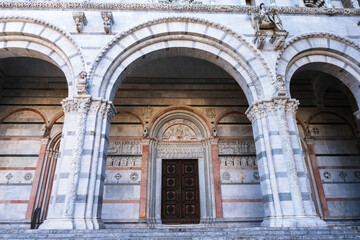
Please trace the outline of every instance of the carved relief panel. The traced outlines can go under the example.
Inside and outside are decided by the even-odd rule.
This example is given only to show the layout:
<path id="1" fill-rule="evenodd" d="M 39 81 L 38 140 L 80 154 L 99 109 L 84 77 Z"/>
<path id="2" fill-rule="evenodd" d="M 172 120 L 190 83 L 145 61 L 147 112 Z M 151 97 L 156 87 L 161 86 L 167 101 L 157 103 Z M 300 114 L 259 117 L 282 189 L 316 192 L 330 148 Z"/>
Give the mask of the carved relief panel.
<path id="1" fill-rule="evenodd" d="M 142 146 L 140 142 L 141 141 L 111 141 L 109 144 L 108 150 L 107 163 L 107 167 L 141 167 L 142 153 Z"/>

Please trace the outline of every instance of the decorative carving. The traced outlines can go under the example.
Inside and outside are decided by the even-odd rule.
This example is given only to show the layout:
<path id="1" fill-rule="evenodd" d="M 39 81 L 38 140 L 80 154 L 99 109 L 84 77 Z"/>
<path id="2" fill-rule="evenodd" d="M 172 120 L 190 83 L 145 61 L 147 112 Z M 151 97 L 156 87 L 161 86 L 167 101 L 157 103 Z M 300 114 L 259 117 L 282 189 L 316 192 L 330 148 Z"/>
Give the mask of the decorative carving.
<path id="1" fill-rule="evenodd" d="M 108 151 L 108 155 L 114 155 L 118 154 L 129 155 L 141 155 L 142 153 L 142 147 L 140 141 L 110 141 L 109 144 Z"/>
<path id="2" fill-rule="evenodd" d="M 91 101 L 90 97 L 82 98 L 78 98 L 71 99 L 66 99 L 62 101 L 65 111 L 65 113 L 71 111 L 77 110 L 79 113 L 76 124 L 76 128 L 75 139 L 71 159 L 69 175 L 69 179 L 67 189 L 65 200 L 65 216 L 73 216 L 74 212 L 74 208 L 78 191 L 79 178 L 83 147 L 86 127 L 87 113 L 89 109 Z"/>
<path id="3" fill-rule="evenodd" d="M 194 0 L 159 0 L 159 3 L 172 4 L 189 4 L 194 3 Z"/>
<path id="4" fill-rule="evenodd" d="M 134 181 L 138 180 L 139 176 L 139 174 L 135 172 L 133 172 L 130 174 L 130 178 L 133 182 Z"/>
<path id="5" fill-rule="evenodd" d="M 116 173 L 118 174 L 114 175 L 114 177 L 118 182 L 122 177 L 123 176 L 119 173 Z"/>
<path id="6" fill-rule="evenodd" d="M 104 28 L 106 34 L 107 32 L 107 34 L 111 33 L 112 27 L 113 23 L 114 25 L 114 20 L 112 12 L 104 11 L 106 12 L 101 12 L 101 16 L 103 20 Z"/>
<path id="7" fill-rule="evenodd" d="M 103 9 L 105 10 L 109 9 L 118 10 L 142 10 L 165 11 L 176 11 L 199 12 L 214 12 L 237 13 L 247 13 L 250 9 L 254 9 L 254 7 L 239 5 L 218 5 L 196 4 L 177 5 L 163 4 L 133 3 L 127 3 L 93 2 L 87 1 L 79 2 L 45 1 L 2 1 L 0 4 L 0 8 L 39 9 L 39 8 L 52 9 L 87 9 L 92 10 L 94 9 L 99 10 Z M 359 15 L 360 13 L 359 9 L 347 8 L 328 9 L 326 8 L 310 8 L 287 6 L 281 6 L 271 7 L 277 9 L 279 13 L 296 14 L 328 15 L 331 13 L 338 15 Z"/>
<path id="8" fill-rule="evenodd" d="M 84 26 L 87 25 L 87 20 L 84 12 L 73 12 L 73 19 L 74 19 L 77 32 L 80 33 L 83 29 Z"/>
<path id="9" fill-rule="evenodd" d="M 284 30 L 282 24 L 282 22 L 279 17 L 276 9 L 274 8 L 268 9 L 266 8 L 264 3 L 261 3 L 259 7 L 258 14 L 255 14 L 254 8 L 249 11 L 251 18 L 252 25 L 256 32 L 260 31 L 261 30 L 270 30 L 270 29 L 275 31 Z"/>
<path id="10" fill-rule="evenodd" d="M 76 85 L 77 93 L 79 95 L 84 95 L 89 94 L 89 91 L 87 81 L 87 73 L 84 71 L 83 71 L 79 73 Z"/>
<path id="11" fill-rule="evenodd" d="M 151 119 L 153 111 L 153 108 L 150 106 L 146 106 L 148 107 L 143 107 L 141 110 L 141 114 L 146 122 L 149 122 Z"/>
<path id="12" fill-rule="evenodd" d="M 259 118 L 268 116 L 272 116 L 276 115 L 280 112 L 284 111 L 287 115 L 295 116 L 297 109 L 298 109 L 299 101 L 294 99 L 289 99 L 289 97 L 283 96 L 279 96 L 281 97 L 276 97 L 271 100 L 272 101 L 267 100 L 256 102 L 250 106 L 246 112 L 245 113 L 250 120 L 252 122 Z"/>
<path id="13" fill-rule="evenodd" d="M 149 136 L 148 133 L 148 123 L 146 123 L 144 127 L 143 133 L 143 137 L 145 137 L 145 138 Z"/>
<path id="14" fill-rule="evenodd" d="M 106 166 L 109 167 L 141 167 L 142 157 L 125 156 L 117 157 L 109 156 L 107 157 Z"/>
<path id="15" fill-rule="evenodd" d="M 260 180 L 260 176 L 258 171 L 257 171 L 253 173 L 253 176 L 254 180 L 258 180 L 256 181 Z"/>
<path id="16" fill-rule="evenodd" d="M 360 171 L 354 171 L 354 174 L 355 178 L 360 180 Z"/>
<path id="17" fill-rule="evenodd" d="M 216 109 L 214 108 L 209 108 L 207 109 L 206 110 L 206 114 L 210 121 L 213 122 L 215 121 L 216 117 Z"/>
<path id="18" fill-rule="evenodd" d="M 203 148 L 202 144 L 198 143 L 162 143 L 158 145 L 158 157 L 162 158 L 177 159 L 184 158 L 182 159 L 196 158 L 203 157 Z"/>
<path id="19" fill-rule="evenodd" d="M 324 178 L 329 179 L 331 179 L 331 174 L 328 172 L 327 171 L 323 172 L 323 174 Z"/>
<path id="20" fill-rule="evenodd" d="M 279 50 L 283 48 L 285 44 L 285 41 L 289 33 L 287 31 L 281 30 L 282 31 L 278 31 L 274 32 L 270 40 L 269 39 L 270 43 L 273 43 L 274 47 L 275 50 Z"/>
<path id="21" fill-rule="evenodd" d="M 275 86 L 276 90 L 278 96 L 285 96 L 286 94 L 286 84 L 283 77 L 281 75 L 277 75 L 276 78 Z"/>
<path id="22" fill-rule="evenodd" d="M 251 141 L 230 141 L 226 142 L 219 142 L 218 146 L 219 150 L 219 154 L 228 155 L 247 154 L 254 153 L 256 152 L 255 147 L 255 143 Z"/>
<path id="23" fill-rule="evenodd" d="M 264 45 L 265 41 L 265 40 L 267 36 L 266 32 L 262 31 L 257 31 L 255 34 L 255 36 L 253 40 L 253 42 L 256 46 L 258 49 L 262 49 Z"/>
<path id="24" fill-rule="evenodd" d="M 164 133 L 163 136 L 163 140 L 172 141 L 186 141 L 197 140 L 196 133 L 189 127 L 185 125 L 179 124 L 169 127 Z"/>
<path id="25" fill-rule="evenodd" d="M 32 173 L 29 172 L 24 175 L 24 180 L 28 181 L 31 180 L 32 176 Z"/>
<path id="26" fill-rule="evenodd" d="M 48 137 L 50 133 L 49 131 L 49 127 L 45 124 L 44 124 L 41 130 L 43 133 L 42 137 L 43 136 L 44 137 Z"/>
<path id="27" fill-rule="evenodd" d="M 63 100 L 61 103 L 62 103 L 65 114 L 71 112 L 86 112 L 89 110 L 91 101 L 89 97 L 85 97 L 87 98 L 76 98 L 72 99 L 68 98 Z"/>
<path id="28" fill-rule="evenodd" d="M 229 156 L 223 157 L 225 156 L 220 156 L 219 158 L 219 162 L 221 167 L 236 166 L 257 166 L 257 161 L 256 156 Z"/>
<path id="29" fill-rule="evenodd" d="M 229 172 L 224 172 L 222 175 L 223 180 L 227 180 L 225 181 L 230 180 L 231 176 Z"/>
<path id="30" fill-rule="evenodd" d="M 8 181 L 10 181 L 13 177 L 14 176 L 10 173 L 5 176 Z"/>
<path id="31" fill-rule="evenodd" d="M 345 178 L 347 177 L 347 174 L 343 171 L 342 170 L 339 174 L 339 175 L 345 182 Z"/>
<path id="32" fill-rule="evenodd" d="M 251 18 L 252 25 L 255 30 L 255 36 L 253 42 L 257 47 L 259 49 L 263 48 L 264 44 L 267 34 L 262 30 L 273 30 L 274 32 L 269 42 L 274 44 L 274 49 L 278 50 L 282 48 L 285 44 L 285 40 L 288 34 L 288 32 L 283 29 L 282 22 L 279 17 L 277 10 L 275 8 L 267 9 L 264 3 L 261 3 L 259 7 L 258 14 L 255 14 L 254 9 L 251 10 L 247 13 L 250 14 Z"/>
<path id="33" fill-rule="evenodd" d="M 320 129 L 316 127 L 312 127 L 314 128 L 309 128 L 308 131 L 309 135 L 311 133 L 313 135 L 318 135 L 320 133 Z"/>
<path id="34" fill-rule="evenodd" d="M 241 182 L 243 183 L 244 180 L 246 176 L 245 173 L 241 172 L 240 172 L 238 176 Z"/>
<path id="35" fill-rule="evenodd" d="M 217 137 L 217 129 L 214 123 L 212 123 L 212 133 L 213 137 Z"/>

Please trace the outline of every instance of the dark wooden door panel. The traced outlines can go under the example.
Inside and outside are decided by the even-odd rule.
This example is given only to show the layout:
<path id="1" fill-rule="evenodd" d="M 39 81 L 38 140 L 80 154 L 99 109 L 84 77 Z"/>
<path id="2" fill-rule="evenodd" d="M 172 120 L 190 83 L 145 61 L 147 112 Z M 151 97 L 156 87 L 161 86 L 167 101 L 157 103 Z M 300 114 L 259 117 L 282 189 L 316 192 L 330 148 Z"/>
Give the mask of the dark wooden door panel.
<path id="1" fill-rule="evenodd" d="M 200 205 L 199 198 L 198 161 L 196 160 L 163 160 L 162 169 L 162 206 L 161 208 L 162 224 L 196 224 L 200 222 Z"/>

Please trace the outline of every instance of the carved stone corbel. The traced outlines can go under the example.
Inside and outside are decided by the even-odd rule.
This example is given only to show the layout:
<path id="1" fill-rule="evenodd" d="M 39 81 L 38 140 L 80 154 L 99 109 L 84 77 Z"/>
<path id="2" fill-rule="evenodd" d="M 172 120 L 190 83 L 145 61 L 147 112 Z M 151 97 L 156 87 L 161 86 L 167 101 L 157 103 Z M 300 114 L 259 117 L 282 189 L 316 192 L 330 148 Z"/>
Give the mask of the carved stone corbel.
<path id="1" fill-rule="evenodd" d="M 80 33 L 83 29 L 84 26 L 87 25 L 87 20 L 84 12 L 73 12 L 73 19 L 74 19 L 77 32 Z"/>
<path id="2" fill-rule="evenodd" d="M 105 33 L 109 34 L 110 32 L 111 34 L 112 26 L 114 24 L 114 20 L 112 12 L 101 12 L 101 16 L 103 20 L 104 27 Z"/>
<path id="3" fill-rule="evenodd" d="M 270 41 L 271 44 L 272 42 L 275 50 L 279 50 L 283 48 L 285 44 L 285 41 L 288 35 L 288 32 L 284 30 L 280 30 L 275 32 L 274 33 L 269 41 Z"/>
<path id="4" fill-rule="evenodd" d="M 255 34 L 255 36 L 253 40 L 253 43 L 256 44 L 256 45 L 258 49 L 262 49 L 264 45 L 265 41 L 265 40 L 267 36 L 266 32 L 262 31 L 257 31 Z"/>

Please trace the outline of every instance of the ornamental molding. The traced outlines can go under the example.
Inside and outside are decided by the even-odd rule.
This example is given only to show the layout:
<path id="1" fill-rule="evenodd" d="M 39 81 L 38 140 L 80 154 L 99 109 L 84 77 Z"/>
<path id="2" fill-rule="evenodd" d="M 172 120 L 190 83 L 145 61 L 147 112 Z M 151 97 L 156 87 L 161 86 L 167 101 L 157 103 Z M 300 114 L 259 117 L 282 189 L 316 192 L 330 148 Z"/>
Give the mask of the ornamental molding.
<path id="1" fill-rule="evenodd" d="M 203 157 L 204 153 L 204 147 L 202 143 L 159 143 L 157 147 L 157 156 L 161 158 L 181 159 L 182 158 L 186 159 L 193 158 L 199 158 Z"/>
<path id="2" fill-rule="evenodd" d="M 29 17 L 13 16 L 10 16 L 6 17 L 0 17 L 0 23 L 17 22 L 21 22 L 37 24 L 42 25 L 56 31 L 60 34 L 64 36 L 73 46 L 76 50 L 81 59 L 82 65 L 83 66 L 85 66 L 85 61 L 79 46 L 77 44 L 69 34 L 60 28 L 52 24 L 42 20 L 36 19 Z M 0 8 L 2 8 L 2 4 L 5 2 L 0 2 Z M 11 3 L 20 3 L 18 2 L 8 2 Z M 23 2 L 26 3 L 34 3 L 32 2 Z M 21 33 L 22 35 L 25 33 Z M 41 38 L 38 36 L 37 36 L 37 37 Z"/>
<path id="3" fill-rule="evenodd" d="M 307 33 L 299 35 L 296 36 L 292 38 L 287 42 L 282 50 L 280 50 L 277 58 L 275 68 L 275 72 L 278 72 L 278 68 L 280 60 L 281 59 L 283 54 L 287 49 L 287 48 L 293 44 L 298 41 L 305 40 L 313 38 L 323 38 L 340 42 L 346 45 L 354 48 L 358 51 L 360 51 L 360 45 L 348 38 L 331 33 L 321 32 L 315 32 L 311 33 Z M 356 10 L 360 12 L 360 9 Z M 288 59 L 289 62 L 292 59 Z"/>
<path id="4" fill-rule="evenodd" d="M 90 78 L 92 79 L 99 63 L 111 48 L 124 38 L 132 34 L 141 29 L 153 26 L 161 23 L 182 22 L 202 24 L 223 31 L 237 39 L 242 45 L 249 49 L 262 64 L 271 80 L 276 78 L 268 63 L 261 52 L 257 48 L 254 44 L 250 42 L 241 35 L 235 32 L 231 29 L 224 26 L 223 25 L 199 18 L 183 17 L 171 17 L 169 18 L 162 18 L 148 21 L 124 32 L 120 33 L 115 37 L 104 47 L 96 58 L 89 72 Z M 147 46 L 150 44 L 161 41 L 178 40 L 190 40 L 198 42 L 203 42 L 221 50 L 243 64 L 242 66 L 246 66 L 246 59 L 243 59 L 242 55 L 237 54 L 236 51 L 229 46 L 224 47 L 224 44 L 217 43 L 209 38 L 203 37 L 198 37 L 187 35 L 163 36 L 159 35 L 159 37 L 151 39 L 144 39 L 133 48 L 135 53 L 142 45 Z M 259 98 L 263 96 L 255 73 L 251 71 L 246 67 L 245 69 L 252 80 Z M 124 56 L 130 56 L 129 48 L 128 50 Z"/>
<path id="5" fill-rule="evenodd" d="M 182 4 L 144 3 L 106 3 L 84 2 L 66 2 L 44 1 L 21 1 L 17 2 L 9 1 L 0 2 L 0 8 L 40 9 L 73 9 L 96 10 L 141 10 L 150 11 L 148 10 L 157 11 L 174 11 L 197 12 L 215 12 L 238 13 L 246 13 L 250 10 L 256 11 L 256 7 L 233 5 L 216 5 L 194 4 Z M 269 7 L 269 9 L 276 9 L 279 13 L 286 14 L 299 14 L 322 15 L 360 15 L 360 9 L 344 8 L 317 8 L 295 7 L 285 6 L 283 7 Z"/>

